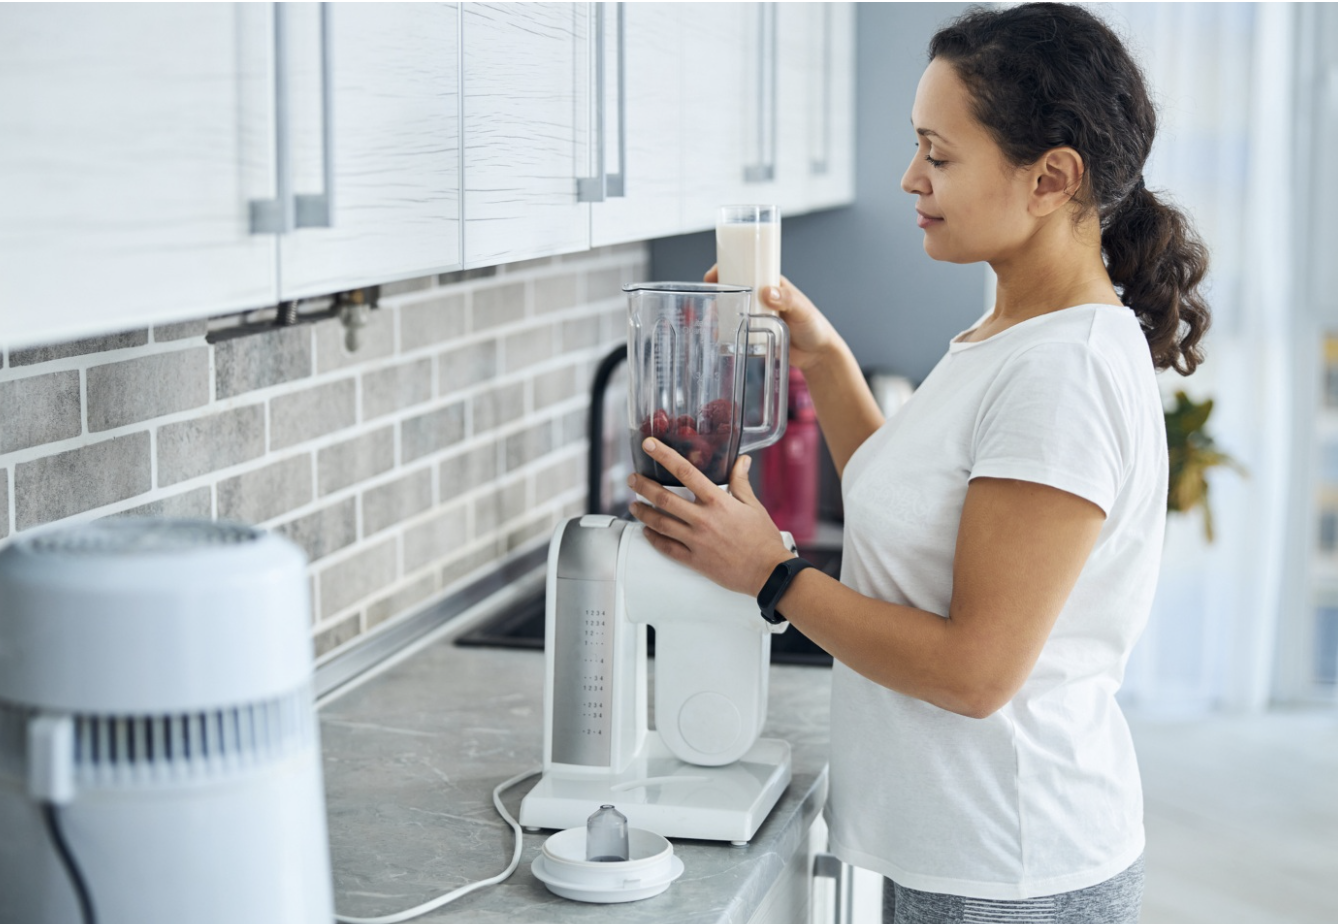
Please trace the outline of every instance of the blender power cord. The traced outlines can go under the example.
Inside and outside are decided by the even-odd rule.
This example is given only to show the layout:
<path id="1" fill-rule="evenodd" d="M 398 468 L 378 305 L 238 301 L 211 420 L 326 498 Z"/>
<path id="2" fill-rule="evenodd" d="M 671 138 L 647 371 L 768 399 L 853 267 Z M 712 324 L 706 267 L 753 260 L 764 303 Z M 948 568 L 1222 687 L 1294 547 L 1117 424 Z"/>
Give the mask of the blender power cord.
<path id="1" fill-rule="evenodd" d="M 79 905 L 82 924 L 96 924 L 95 910 L 82 872 L 69 848 L 60 825 L 57 806 L 49 801 L 41 804 L 42 815 L 49 836 L 76 893 Z"/>
<path id="2" fill-rule="evenodd" d="M 510 862 L 504 870 L 495 876 L 461 887 L 408 910 L 385 916 L 369 918 L 352 917 L 336 914 L 335 920 L 341 924 L 400 924 L 439 908 L 475 890 L 502 882 L 512 874 L 519 864 L 523 848 L 523 833 L 520 825 L 506 809 L 501 800 L 501 793 L 515 785 L 542 772 L 539 768 L 523 772 L 499 784 L 493 791 L 493 803 L 498 813 L 514 832 L 515 836 L 513 854 Z"/>

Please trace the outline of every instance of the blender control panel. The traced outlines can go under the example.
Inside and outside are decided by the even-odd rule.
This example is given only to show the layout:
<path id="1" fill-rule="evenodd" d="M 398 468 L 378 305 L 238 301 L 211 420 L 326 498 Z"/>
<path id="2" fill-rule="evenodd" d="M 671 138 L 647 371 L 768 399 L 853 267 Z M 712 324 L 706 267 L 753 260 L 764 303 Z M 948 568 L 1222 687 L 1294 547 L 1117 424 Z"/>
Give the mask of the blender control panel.
<path id="1" fill-rule="evenodd" d="M 613 581 L 560 579 L 554 626 L 552 736 L 552 759 L 559 763 L 605 766 L 611 762 L 612 735 L 613 643 L 616 585 Z"/>

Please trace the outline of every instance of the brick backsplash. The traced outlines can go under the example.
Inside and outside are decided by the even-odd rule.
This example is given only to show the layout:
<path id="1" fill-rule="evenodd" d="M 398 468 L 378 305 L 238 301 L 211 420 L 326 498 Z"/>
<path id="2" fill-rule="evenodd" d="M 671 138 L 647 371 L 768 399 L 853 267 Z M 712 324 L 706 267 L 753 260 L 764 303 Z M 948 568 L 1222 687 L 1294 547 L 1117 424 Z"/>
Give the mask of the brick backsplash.
<path id="1" fill-rule="evenodd" d="M 560 517 L 583 510 L 587 388 L 598 360 L 624 337 L 623 283 L 645 279 L 649 255 L 645 245 L 628 245 L 468 272 L 388 283 L 353 353 L 337 319 L 242 334 L 235 318 L 184 322 L 75 341 L 0 352 L 0 546 L 26 530 L 111 516 L 142 515 L 214 517 L 260 524 L 286 536 L 307 552 L 312 590 L 312 636 L 317 655 L 326 655 L 435 600 L 515 552 L 543 543 Z M 218 343 L 206 343 L 208 330 L 219 330 Z"/>

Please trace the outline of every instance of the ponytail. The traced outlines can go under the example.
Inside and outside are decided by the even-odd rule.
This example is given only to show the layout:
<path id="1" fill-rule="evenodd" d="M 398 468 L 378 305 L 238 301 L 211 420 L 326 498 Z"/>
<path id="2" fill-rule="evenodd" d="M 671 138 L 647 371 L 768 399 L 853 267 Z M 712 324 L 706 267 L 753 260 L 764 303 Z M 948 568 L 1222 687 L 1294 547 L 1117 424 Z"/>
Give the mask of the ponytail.
<path id="1" fill-rule="evenodd" d="M 1208 250 L 1181 211 L 1160 201 L 1153 192 L 1144 188 L 1140 178 L 1133 191 L 1103 220 L 1102 244 L 1107 270 L 1123 301 L 1140 319 L 1157 370 L 1173 368 L 1182 375 L 1190 375 L 1204 359 L 1200 341 L 1210 325 L 1209 307 L 1199 289 L 1208 268 Z"/>
<path id="2" fill-rule="evenodd" d="M 1086 171 L 1076 202 L 1100 216 L 1103 250 L 1109 277 L 1143 326 L 1155 367 L 1189 375 L 1204 359 L 1199 343 L 1209 325 L 1209 307 L 1200 290 L 1208 265 L 1208 251 L 1186 217 L 1143 186 L 1142 172 L 1156 132 L 1156 114 L 1141 72 L 1118 37 L 1103 21 L 1081 7 L 1042 1 L 999 10 L 974 8 L 933 35 L 928 57 L 948 60 L 974 97 L 974 117 L 989 131 L 1007 159 L 1016 166 L 1033 165 L 1047 150 L 1068 145 L 1081 155 Z"/>

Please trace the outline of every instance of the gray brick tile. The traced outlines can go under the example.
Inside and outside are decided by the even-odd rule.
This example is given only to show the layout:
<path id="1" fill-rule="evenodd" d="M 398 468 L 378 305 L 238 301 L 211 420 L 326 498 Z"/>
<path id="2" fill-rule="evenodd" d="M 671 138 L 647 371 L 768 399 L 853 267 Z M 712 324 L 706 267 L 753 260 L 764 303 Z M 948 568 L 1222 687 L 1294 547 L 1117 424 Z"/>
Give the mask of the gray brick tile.
<path id="1" fill-rule="evenodd" d="M 90 367 L 86 373 L 89 430 L 97 432 L 204 405 L 209 402 L 209 349 L 202 347 L 152 355 Z"/>
<path id="2" fill-rule="evenodd" d="M 558 431 L 556 437 L 558 441 L 556 448 L 584 441 L 588 438 L 589 420 L 588 409 L 584 408 L 565 414 L 558 424 Z"/>
<path id="3" fill-rule="evenodd" d="M 622 299 L 625 295 L 622 291 L 622 271 L 620 268 L 593 270 L 586 274 L 586 302 L 591 303 L 618 298 Z"/>
<path id="4" fill-rule="evenodd" d="M 0 453 L 10 452 L 79 435 L 82 431 L 79 372 L 72 370 L 0 382 Z"/>
<path id="5" fill-rule="evenodd" d="M 445 395 L 473 386 L 496 376 L 498 365 L 498 344 L 494 339 L 446 351 L 438 355 L 438 394 Z"/>
<path id="6" fill-rule="evenodd" d="M 522 319 L 526 315 L 525 302 L 525 283 L 517 282 L 477 290 L 472 295 L 472 327 L 477 331 L 515 322 Z"/>
<path id="7" fill-rule="evenodd" d="M 620 342 L 625 343 L 628 329 L 628 318 L 625 309 L 612 309 L 601 314 L 601 340 L 611 349 Z"/>
<path id="8" fill-rule="evenodd" d="M 157 440 L 158 486 L 166 486 L 259 457 L 265 453 L 265 421 L 263 404 L 253 404 L 212 415 L 162 426 L 158 430 Z"/>
<path id="9" fill-rule="evenodd" d="M 435 277 L 430 276 L 405 279 L 387 283 L 382 283 L 379 287 L 381 297 L 386 298 L 434 288 L 436 284 Z"/>
<path id="10" fill-rule="evenodd" d="M 150 489 L 150 435 L 146 430 L 15 465 L 16 529 L 23 530 L 145 493 Z"/>
<path id="11" fill-rule="evenodd" d="M 525 369 L 551 358 L 554 354 L 555 329 L 551 324 L 520 332 L 506 337 L 503 343 L 503 350 L 505 371 L 510 372 Z"/>
<path id="12" fill-rule="evenodd" d="M 404 555 L 406 571 L 412 572 L 430 563 L 444 559 L 464 545 L 467 540 L 467 514 L 463 504 L 458 504 L 445 510 L 423 523 L 409 528 L 404 535 Z"/>
<path id="13" fill-rule="evenodd" d="M 286 537 L 304 550 L 310 562 L 314 562 L 357 541 L 357 514 L 355 498 L 348 498 L 274 527 L 274 531 Z"/>
<path id="14" fill-rule="evenodd" d="M 599 257 L 602 253 L 601 248 L 592 248 L 588 250 L 564 254 L 557 258 L 560 263 L 565 264 L 572 264 L 585 262 Z"/>
<path id="15" fill-rule="evenodd" d="M 251 333 L 216 342 L 214 346 L 215 356 L 216 398 L 221 399 L 310 376 L 313 366 L 310 325 L 300 325 Z"/>
<path id="16" fill-rule="evenodd" d="M 11 350 L 9 356 L 11 366 L 25 366 L 68 357 L 140 346 L 148 343 L 148 329 L 142 329 L 102 336 L 80 339 L 57 344 L 47 345 L 23 349 Z"/>
<path id="17" fill-rule="evenodd" d="M 313 640 L 313 655 L 318 658 L 329 653 L 355 639 L 361 632 L 359 614 L 353 614 L 332 627 L 317 634 Z"/>
<path id="18" fill-rule="evenodd" d="M 534 385 L 534 407 L 536 411 L 570 399 L 580 392 L 578 372 L 581 367 L 579 364 L 573 364 L 535 375 Z"/>
<path id="19" fill-rule="evenodd" d="M 356 384 L 354 378 L 346 378 L 337 381 L 274 397 L 270 402 L 270 450 L 284 448 L 352 426 L 356 423 Z"/>
<path id="20" fill-rule="evenodd" d="M 401 478 L 366 490 L 362 495 L 364 536 L 370 536 L 393 525 L 429 510 L 433 506 L 432 491 L 432 469 L 423 468 Z"/>
<path id="21" fill-rule="evenodd" d="M 347 348 L 347 329 L 337 318 L 319 322 L 314 325 L 315 333 L 317 373 L 323 373 L 390 356 L 394 353 L 394 311 L 387 309 L 374 309 L 369 312 L 367 324 L 358 331 L 358 349 L 351 353 Z"/>
<path id="22" fill-rule="evenodd" d="M 548 453 L 553 447 L 553 427 L 551 421 L 544 421 L 505 438 L 504 445 L 505 470 L 511 472 Z"/>
<path id="23" fill-rule="evenodd" d="M 463 402 L 457 402 L 401 421 L 401 451 L 404 464 L 459 443 L 465 436 L 465 406 Z"/>
<path id="24" fill-rule="evenodd" d="M 473 500 L 474 526 L 474 538 L 478 539 L 497 532 L 500 527 L 523 515 L 528 508 L 524 479 L 520 477 L 498 487 Z"/>
<path id="25" fill-rule="evenodd" d="M 567 352 L 594 347 L 600 343 L 602 338 L 601 319 L 597 316 L 590 316 L 565 321 L 562 326 L 562 349 Z"/>
<path id="26" fill-rule="evenodd" d="M 319 576 L 322 619 L 328 618 L 335 613 L 371 596 L 394 583 L 397 576 L 397 555 L 396 540 L 391 538 L 378 544 L 359 549 L 352 556 L 326 566 Z"/>
<path id="27" fill-rule="evenodd" d="M 585 486 L 586 470 L 586 460 L 583 456 L 556 461 L 546 466 L 534 474 L 535 493 L 534 504 L 538 506 L 572 489 Z"/>
<path id="28" fill-rule="evenodd" d="M 514 550 L 551 534 L 555 526 L 555 517 L 551 514 L 546 514 L 535 518 L 529 522 L 508 532 L 506 539 L 506 547 L 508 551 Z"/>
<path id="29" fill-rule="evenodd" d="M 153 337 L 155 342 L 166 342 L 198 337 L 203 337 L 207 334 L 208 324 L 206 320 L 200 319 L 170 324 L 156 325 L 153 329 Z"/>
<path id="30" fill-rule="evenodd" d="M 272 519 L 311 501 L 312 495 L 311 455 L 304 454 L 274 462 L 259 469 L 221 481 L 217 486 L 218 519 L 238 521 L 253 524 Z"/>
<path id="31" fill-rule="evenodd" d="M 8 471 L 0 468 L 0 538 L 7 537 L 9 530 L 9 500 Z"/>
<path id="32" fill-rule="evenodd" d="M 140 517 L 163 517 L 205 519 L 212 519 L 212 503 L 210 486 L 203 486 L 185 492 L 135 507 L 109 516 L 109 518 Z"/>
<path id="33" fill-rule="evenodd" d="M 452 293 L 399 308 L 400 338 L 401 350 L 407 352 L 429 345 L 459 338 L 467 332 L 467 319 L 464 295 Z"/>
<path id="34" fill-rule="evenodd" d="M 524 387 L 522 383 L 515 382 L 496 386 L 473 397 L 471 404 L 473 433 L 477 434 L 485 432 L 520 418 L 525 413 L 524 400 Z"/>
<path id="35" fill-rule="evenodd" d="M 394 592 L 373 602 L 366 609 L 366 627 L 370 629 L 390 619 L 406 613 L 431 596 L 437 590 L 437 577 L 435 573 L 429 573 Z"/>
<path id="36" fill-rule="evenodd" d="M 393 427 L 387 427 L 341 442 L 320 450 L 317 460 L 320 495 L 324 495 L 380 474 L 394 467 L 394 446 Z"/>
<path id="37" fill-rule="evenodd" d="M 493 442 L 459 453 L 442 461 L 439 467 L 440 496 L 445 500 L 458 496 L 493 480 L 497 474 L 497 447 Z"/>
<path id="38" fill-rule="evenodd" d="M 578 276 L 574 273 L 538 279 L 534 283 L 534 303 L 536 313 L 561 310 L 575 306 L 578 301 Z"/>
<path id="39" fill-rule="evenodd" d="M 432 358 L 425 358 L 415 361 L 364 373 L 362 386 L 363 420 L 371 420 L 429 400 L 432 396 Z"/>
<path id="40" fill-rule="evenodd" d="M 440 572 L 439 586 L 444 589 L 464 578 L 472 576 L 483 568 L 494 564 L 498 557 L 494 547 L 490 545 L 468 552 L 443 566 Z"/>

